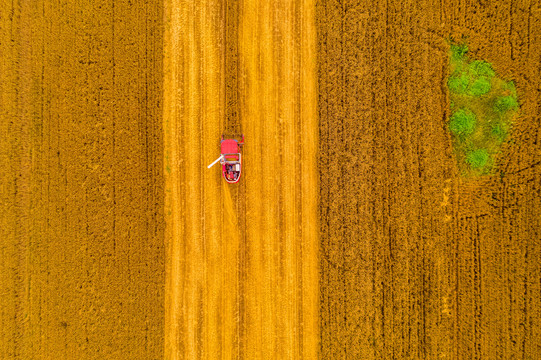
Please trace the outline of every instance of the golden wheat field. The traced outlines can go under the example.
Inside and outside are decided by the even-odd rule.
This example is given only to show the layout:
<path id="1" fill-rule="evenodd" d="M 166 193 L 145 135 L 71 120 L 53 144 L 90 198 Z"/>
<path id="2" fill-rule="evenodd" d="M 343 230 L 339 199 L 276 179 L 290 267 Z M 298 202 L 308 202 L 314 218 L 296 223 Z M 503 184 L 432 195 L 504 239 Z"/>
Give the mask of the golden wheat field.
<path id="1" fill-rule="evenodd" d="M 541 109 L 541 4 L 533 0 L 472 1 L 205 0 L 0 1 L 0 359 L 278 359 L 541 359 Z M 514 83 L 519 105 L 507 138 L 494 160 L 494 170 L 482 176 L 463 176 L 457 163 L 449 121 L 454 111 L 448 87 L 452 43 L 466 43 L 471 61 L 486 61 L 502 80 Z M 220 138 L 244 135 L 241 178 L 238 184 L 226 184 L 218 167 L 206 169 L 220 154 Z"/>

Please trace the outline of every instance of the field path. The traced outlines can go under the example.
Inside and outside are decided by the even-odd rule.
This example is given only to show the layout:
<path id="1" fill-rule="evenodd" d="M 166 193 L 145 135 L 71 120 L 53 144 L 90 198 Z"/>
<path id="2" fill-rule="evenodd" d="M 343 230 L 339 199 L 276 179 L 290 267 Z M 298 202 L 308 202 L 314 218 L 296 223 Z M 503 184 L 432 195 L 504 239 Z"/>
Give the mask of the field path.
<path id="1" fill-rule="evenodd" d="M 172 0 L 165 7 L 165 86 L 164 107 L 166 197 L 166 318 L 165 351 L 167 359 L 316 359 L 318 338 L 317 187 L 316 159 L 317 139 L 314 5 L 312 1 L 296 4 L 268 1 L 240 3 L 210 0 L 195 4 Z M 205 167 L 219 155 L 219 138 L 224 133 L 244 133 L 246 141 L 243 151 L 243 174 L 239 185 L 226 185 L 218 167 L 209 170 Z"/>

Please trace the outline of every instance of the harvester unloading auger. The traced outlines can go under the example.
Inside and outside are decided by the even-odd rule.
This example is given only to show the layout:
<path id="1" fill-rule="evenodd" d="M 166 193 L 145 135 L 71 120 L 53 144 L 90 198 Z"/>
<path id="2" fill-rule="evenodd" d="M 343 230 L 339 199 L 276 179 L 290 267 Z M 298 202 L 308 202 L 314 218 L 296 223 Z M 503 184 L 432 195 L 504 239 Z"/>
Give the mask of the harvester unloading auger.
<path id="1" fill-rule="evenodd" d="M 221 143 L 221 156 L 212 163 L 207 167 L 210 168 L 219 162 L 222 166 L 222 174 L 225 180 L 229 183 L 236 183 L 239 181 L 241 174 L 241 155 L 240 151 L 243 144 L 244 146 L 244 135 L 241 136 L 242 140 L 240 142 L 235 139 L 224 139 L 224 136 L 222 134 Z"/>

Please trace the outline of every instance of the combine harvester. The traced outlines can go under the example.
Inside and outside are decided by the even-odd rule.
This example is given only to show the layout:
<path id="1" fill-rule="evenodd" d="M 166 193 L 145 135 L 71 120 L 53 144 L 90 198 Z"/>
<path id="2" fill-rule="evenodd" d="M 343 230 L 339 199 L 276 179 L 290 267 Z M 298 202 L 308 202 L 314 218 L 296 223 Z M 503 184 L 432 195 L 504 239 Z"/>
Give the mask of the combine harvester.
<path id="1" fill-rule="evenodd" d="M 208 165 L 208 168 L 210 168 L 219 162 L 222 166 L 222 174 L 225 180 L 229 183 L 236 183 L 239 181 L 241 174 L 241 155 L 240 151 L 243 144 L 244 146 L 244 135 L 241 136 L 242 139 L 240 143 L 235 139 L 224 139 L 224 136 L 222 134 L 221 143 L 221 154 L 219 158 L 215 160 L 212 164 Z"/>

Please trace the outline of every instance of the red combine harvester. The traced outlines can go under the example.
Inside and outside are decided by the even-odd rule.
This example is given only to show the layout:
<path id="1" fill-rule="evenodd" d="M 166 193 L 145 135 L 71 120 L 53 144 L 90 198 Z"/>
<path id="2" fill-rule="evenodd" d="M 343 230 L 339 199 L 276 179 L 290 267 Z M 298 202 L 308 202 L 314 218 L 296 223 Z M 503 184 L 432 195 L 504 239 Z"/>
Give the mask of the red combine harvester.
<path id="1" fill-rule="evenodd" d="M 224 136 L 222 134 L 221 143 L 221 153 L 220 157 L 207 167 L 210 168 L 219 162 L 222 166 L 222 174 L 225 180 L 229 183 L 236 183 L 239 181 L 241 174 L 241 155 L 240 151 L 243 144 L 244 146 L 244 137 L 242 134 L 242 139 L 240 143 L 235 139 L 224 139 Z"/>

